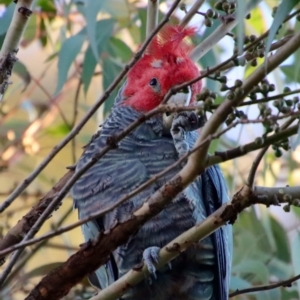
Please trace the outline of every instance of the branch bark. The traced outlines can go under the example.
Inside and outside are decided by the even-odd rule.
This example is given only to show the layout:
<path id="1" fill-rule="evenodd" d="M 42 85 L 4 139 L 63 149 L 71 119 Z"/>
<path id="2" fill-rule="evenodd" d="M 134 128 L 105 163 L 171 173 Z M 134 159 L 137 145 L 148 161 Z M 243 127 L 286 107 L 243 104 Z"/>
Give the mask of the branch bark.
<path id="1" fill-rule="evenodd" d="M 14 65 L 17 60 L 16 56 L 20 42 L 32 11 L 32 5 L 35 0 L 18 0 L 16 4 L 12 20 L 5 37 L 0 54 L 0 103 L 9 84 L 10 84 L 9 79 L 11 75 L 12 71 Z"/>

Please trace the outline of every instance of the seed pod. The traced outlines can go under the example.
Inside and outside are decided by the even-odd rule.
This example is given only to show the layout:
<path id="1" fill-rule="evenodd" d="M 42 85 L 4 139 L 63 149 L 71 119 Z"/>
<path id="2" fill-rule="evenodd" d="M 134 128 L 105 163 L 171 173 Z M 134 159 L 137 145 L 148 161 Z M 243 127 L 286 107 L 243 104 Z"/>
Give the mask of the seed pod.
<path id="1" fill-rule="evenodd" d="M 213 23 L 211 19 L 207 18 L 205 18 L 204 23 L 205 26 L 210 27 L 211 27 Z"/>
<path id="2" fill-rule="evenodd" d="M 212 18 L 214 14 L 214 12 L 211 8 L 207 10 L 206 15 L 208 18 Z"/>

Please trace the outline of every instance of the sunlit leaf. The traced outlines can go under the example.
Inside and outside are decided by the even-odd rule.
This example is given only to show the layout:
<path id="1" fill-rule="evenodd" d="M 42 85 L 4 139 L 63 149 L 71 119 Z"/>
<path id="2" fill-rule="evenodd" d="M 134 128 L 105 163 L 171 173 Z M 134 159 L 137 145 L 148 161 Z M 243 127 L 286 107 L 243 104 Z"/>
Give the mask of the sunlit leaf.
<path id="1" fill-rule="evenodd" d="M 261 34 L 267 30 L 267 26 L 265 18 L 265 14 L 269 13 L 268 12 L 259 6 L 256 6 L 251 12 L 251 18 L 247 20 L 245 24 L 246 32 L 246 33 L 250 34 L 254 34 L 256 35 Z"/>
<path id="2" fill-rule="evenodd" d="M 46 128 L 45 130 L 50 136 L 55 137 L 63 137 L 69 133 L 70 132 L 70 128 L 67 124 L 63 123 L 55 126 Z"/>

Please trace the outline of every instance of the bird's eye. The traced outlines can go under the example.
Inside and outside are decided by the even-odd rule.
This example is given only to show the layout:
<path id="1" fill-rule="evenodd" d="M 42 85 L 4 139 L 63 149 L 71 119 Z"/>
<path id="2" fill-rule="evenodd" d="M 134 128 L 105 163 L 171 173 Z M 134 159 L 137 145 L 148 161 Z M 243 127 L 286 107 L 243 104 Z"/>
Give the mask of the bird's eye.
<path id="1" fill-rule="evenodd" d="M 152 78 L 149 83 L 149 84 L 151 87 L 155 87 L 157 84 L 158 83 L 156 78 Z"/>

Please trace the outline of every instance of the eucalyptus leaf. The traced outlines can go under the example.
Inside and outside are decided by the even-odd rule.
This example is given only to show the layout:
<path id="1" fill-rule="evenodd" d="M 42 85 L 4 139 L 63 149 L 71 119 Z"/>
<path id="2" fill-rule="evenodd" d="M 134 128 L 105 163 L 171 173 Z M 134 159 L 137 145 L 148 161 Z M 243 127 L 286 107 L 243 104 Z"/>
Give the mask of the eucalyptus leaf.
<path id="1" fill-rule="evenodd" d="M 232 271 L 235 274 L 243 275 L 250 274 L 252 275 L 254 279 L 252 280 L 257 281 L 261 284 L 265 284 L 269 282 L 269 272 L 267 266 L 263 263 L 259 261 L 250 259 L 241 262 L 237 265 L 233 266 Z"/>
<path id="2" fill-rule="evenodd" d="M 237 0 L 237 15 L 238 19 L 237 32 L 237 38 L 238 54 L 242 54 L 243 50 L 244 42 L 244 29 L 245 31 L 244 19 L 247 6 L 247 1 L 243 0 Z"/>
<path id="3" fill-rule="evenodd" d="M 13 15 L 15 7 L 15 3 L 11 2 L 10 5 L 7 6 L 4 13 L 0 18 L 0 36 L 6 34 L 8 28 L 11 22 Z"/>
<path id="4" fill-rule="evenodd" d="M 96 38 L 97 46 L 97 50 L 100 57 L 105 48 L 108 41 L 112 34 L 114 23 L 115 25 L 115 20 L 111 19 L 104 19 L 97 22 L 96 27 L 97 36 Z M 93 75 L 97 64 L 98 62 L 93 54 L 93 52 L 90 44 L 84 56 L 82 75 L 82 80 L 84 88 L 84 92 L 86 93 L 90 84 Z"/>
<path id="5" fill-rule="evenodd" d="M 266 45 L 265 54 L 266 58 L 267 56 L 269 51 L 272 43 L 280 26 L 281 26 L 284 20 L 290 12 L 300 1 L 298 0 L 283 0 L 278 7 L 275 14 L 273 22 L 271 26 Z M 266 62 L 267 64 L 267 59 Z"/>
<path id="6" fill-rule="evenodd" d="M 55 93 L 56 94 L 61 90 L 66 81 L 68 73 L 69 70 L 76 57 L 80 51 L 82 47 L 82 45 L 85 39 L 85 36 L 82 31 L 77 34 L 65 40 L 58 55 L 58 81 Z"/>
<path id="7" fill-rule="evenodd" d="M 103 88 L 104 90 L 108 88 L 108 87 L 113 81 L 121 70 L 121 68 L 115 64 L 112 60 L 107 57 L 104 57 L 102 61 L 103 73 L 103 77 L 102 75 L 103 81 Z M 118 89 L 114 89 L 109 98 L 105 101 L 104 108 L 104 116 L 109 112 L 114 103 L 114 100 L 118 92 Z"/>
<path id="8" fill-rule="evenodd" d="M 90 46 L 94 55 L 96 60 L 100 59 L 99 58 L 98 47 L 97 47 L 96 26 L 97 20 L 96 18 L 103 5 L 103 1 L 87 0 L 86 1 L 84 7 L 84 14 L 86 21 L 86 27 Z M 105 26 L 103 29 L 105 30 Z"/>
<path id="9" fill-rule="evenodd" d="M 294 271 L 294 275 L 296 275 L 300 274 L 300 232 L 297 232 L 297 234 L 292 243 L 292 260 Z M 298 294 L 300 295 L 300 280 L 297 281 Z"/>
<path id="10" fill-rule="evenodd" d="M 28 70 L 24 64 L 20 61 L 17 61 L 14 66 L 13 68 L 13 72 L 19 76 L 23 81 L 24 83 L 24 85 L 23 92 L 30 83 L 31 81 L 31 76 Z"/>

